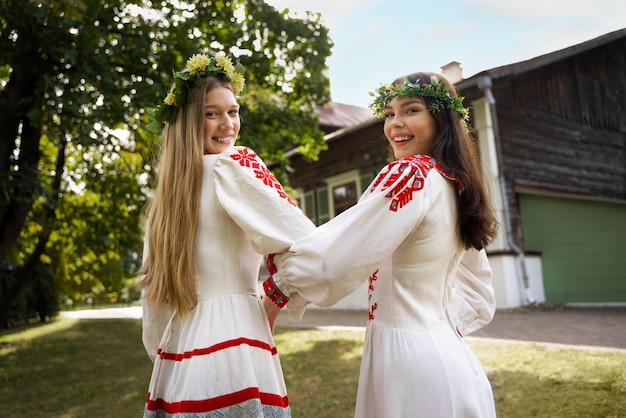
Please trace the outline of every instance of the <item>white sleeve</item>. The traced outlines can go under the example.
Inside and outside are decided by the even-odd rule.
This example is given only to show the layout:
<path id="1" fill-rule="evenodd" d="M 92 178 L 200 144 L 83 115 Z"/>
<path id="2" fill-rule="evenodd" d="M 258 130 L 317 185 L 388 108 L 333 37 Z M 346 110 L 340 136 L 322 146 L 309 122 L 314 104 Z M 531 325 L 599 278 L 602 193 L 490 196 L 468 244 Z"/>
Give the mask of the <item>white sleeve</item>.
<path id="1" fill-rule="evenodd" d="M 214 167 L 214 181 L 218 203 L 222 208 L 249 237 L 255 250 L 262 255 L 285 251 L 298 239 L 306 235 L 315 229 L 315 225 L 291 199 L 260 158 L 249 148 L 237 146 L 221 153 Z"/>
<path id="2" fill-rule="evenodd" d="M 449 307 L 449 314 L 461 335 L 467 335 L 483 327 L 492 320 L 496 310 L 495 294 L 492 285 L 492 271 L 484 249 L 479 251 L 472 248 L 465 252 L 458 267 L 454 280 Z"/>
<path id="3" fill-rule="evenodd" d="M 142 317 L 142 340 L 147 353 L 151 360 L 154 362 L 157 354 L 158 347 L 164 333 L 166 327 L 171 317 L 171 315 L 166 308 L 158 308 L 145 302 L 143 299 L 145 291 L 145 288 L 142 292 L 142 308 L 143 312 Z"/>
<path id="4" fill-rule="evenodd" d="M 307 236 L 295 242 L 288 253 L 278 254 L 274 257 L 275 272 L 269 280 L 279 291 L 289 297 L 295 292 L 305 299 L 323 307 L 332 305 L 359 287 L 397 248 L 422 220 L 434 200 L 439 188 L 430 181 L 447 181 L 434 171 L 428 174 L 428 170 L 417 162 L 401 160 L 390 164 L 381 171 L 358 203 L 320 227 Z"/>
<path id="5" fill-rule="evenodd" d="M 249 148 L 237 146 L 229 149 L 220 154 L 214 165 L 212 179 L 214 183 L 218 204 L 248 236 L 255 251 L 264 255 L 287 250 L 295 240 L 304 236 L 316 228 L 315 226 L 295 203 L 288 196 L 281 185 L 258 156 Z M 158 308 L 143 302 L 143 343 L 150 357 L 154 361 L 161 338 L 172 316 L 166 308 Z M 148 253 L 147 240 L 144 245 L 144 260 Z"/>
<path id="6" fill-rule="evenodd" d="M 156 357 L 157 352 L 160 341 L 171 316 L 167 308 L 159 308 L 147 303 L 145 296 L 147 289 L 142 289 L 141 306 L 142 304 L 142 340 L 145 348 L 151 360 L 154 362 Z M 143 259 L 144 263 L 149 252 L 147 234 L 144 240 Z"/>

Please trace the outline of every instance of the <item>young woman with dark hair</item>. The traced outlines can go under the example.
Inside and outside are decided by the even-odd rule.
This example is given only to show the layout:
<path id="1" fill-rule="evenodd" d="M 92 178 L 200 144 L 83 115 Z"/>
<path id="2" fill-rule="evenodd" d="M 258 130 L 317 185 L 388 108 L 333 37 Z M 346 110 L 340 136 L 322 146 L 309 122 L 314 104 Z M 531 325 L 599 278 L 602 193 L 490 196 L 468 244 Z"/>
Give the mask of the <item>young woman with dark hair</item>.
<path id="1" fill-rule="evenodd" d="M 482 367 L 463 340 L 463 335 L 473 332 L 491 321 L 495 310 L 491 271 L 484 248 L 496 235 L 497 222 L 484 188 L 477 152 L 467 129 L 468 111 L 446 78 L 432 73 L 415 73 L 378 89 L 371 107 L 376 115 L 384 118 L 384 133 L 393 153 L 393 161 L 382 169 L 356 204 L 292 245 L 289 251 L 267 257 L 271 277 L 263 284 L 267 294 L 266 307 L 272 322 L 285 303 L 291 320 L 298 320 L 309 301 L 323 307 L 332 305 L 368 280 L 369 286 L 369 308 L 355 413 L 356 418 L 495 417 L 495 409 L 491 386 Z"/>

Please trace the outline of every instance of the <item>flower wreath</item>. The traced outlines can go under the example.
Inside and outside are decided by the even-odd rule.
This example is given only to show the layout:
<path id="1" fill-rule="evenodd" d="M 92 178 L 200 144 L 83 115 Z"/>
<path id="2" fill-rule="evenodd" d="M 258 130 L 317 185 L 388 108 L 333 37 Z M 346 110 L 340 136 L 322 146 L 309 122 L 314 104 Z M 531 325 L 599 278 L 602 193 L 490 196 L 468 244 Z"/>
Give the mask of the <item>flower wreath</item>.
<path id="1" fill-rule="evenodd" d="M 183 71 L 173 71 L 173 83 L 168 93 L 162 103 L 146 110 L 150 120 L 146 127 L 150 132 L 160 133 L 166 123 L 173 124 L 177 116 L 178 107 L 192 101 L 191 91 L 193 87 L 201 87 L 203 76 L 215 76 L 231 83 L 235 94 L 239 95 L 245 88 L 244 68 L 240 63 L 233 64 L 232 60 L 223 52 L 219 52 L 212 58 L 203 54 L 195 54 L 189 58 Z"/>
<path id="2" fill-rule="evenodd" d="M 420 83 L 419 79 L 414 83 L 409 82 L 408 78 L 405 78 L 404 83 L 394 83 L 389 86 L 381 86 L 374 92 L 368 93 L 376 99 L 368 106 L 378 118 L 384 116 L 385 107 L 390 100 L 396 97 L 407 97 L 414 96 L 431 97 L 435 100 L 428 106 L 428 110 L 432 113 L 447 109 L 452 109 L 460 114 L 462 122 L 465 126 L 469 117 L 469 110 L 463 106 L 463 101 L 464 97 L 458 96 L 453 96 L 450 92 L 449 86 L 444 86 L 442 81 L 437 76 L 432 75 L 430 79 L 430 83 Z"/>

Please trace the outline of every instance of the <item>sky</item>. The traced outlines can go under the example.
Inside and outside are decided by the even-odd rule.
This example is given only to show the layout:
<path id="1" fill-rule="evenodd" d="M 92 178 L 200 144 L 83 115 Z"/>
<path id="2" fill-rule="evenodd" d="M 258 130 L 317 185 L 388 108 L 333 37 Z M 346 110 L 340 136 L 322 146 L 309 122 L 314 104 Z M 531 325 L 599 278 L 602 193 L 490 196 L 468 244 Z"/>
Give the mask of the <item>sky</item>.
<path id="1" fill-rule="evenodd" d="M 296 16 L 304 17 L 304 11 L 319 12 L 334 44 L 328 63 L 332 101 L 359 106 L 367 107 L 371 100 L 369 92 L 399 76 L 418 71 L 441 72 L 441 67 L 453 61 L 460 62 L 465 79 L 485 70 L 526 60 L 584 42 L 613 31 L 626 28 L 626 0 L 438 0 L 434 1 L 416 0 L 265 0 L 279 10 L 287 8 Z"/>

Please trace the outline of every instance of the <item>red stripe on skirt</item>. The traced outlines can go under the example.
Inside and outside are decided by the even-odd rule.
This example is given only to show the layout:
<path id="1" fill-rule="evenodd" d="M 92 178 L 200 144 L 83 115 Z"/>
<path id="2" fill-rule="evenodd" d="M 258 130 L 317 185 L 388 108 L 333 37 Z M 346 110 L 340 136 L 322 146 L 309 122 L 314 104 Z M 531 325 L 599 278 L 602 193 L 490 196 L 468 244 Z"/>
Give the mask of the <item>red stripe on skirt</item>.
<path id="1" fill-rule="evenodd" d="M 236 338 L 238 339 L 227 340 L 209 347 L 195 349 L 193 350 L 181 353 L 174 353 L 166 352 L 159 348 L 157 354 L 161 359 L 166 360 L 182 361 L 182 360 L 190 358 L 194 356 L 207 355 L 224 349 L 241 345 L 247 345 L 267 350 L 273 355 L 277 354 L 277 349 L 262 341 L 245 338 Z"/>
<path id="2" fill-rule="evenodd" d="M 213 398 L 201 400 L 190 400 L 174 402 L 167 402 L 162 399 L 151 400 L 148 393 L 147 405 L 147 409 L 151 411 L 161 410 L 169 414 L 180 413 L 198 413 L 211 411 L 235 405 L 253 399 L 259 399 L 263 405 L 275 406 L 285 408 L 289 405 L 288 396 L 281 396 L 273 394 L 260 392 L 258 388 L 253 387 Z"/>

